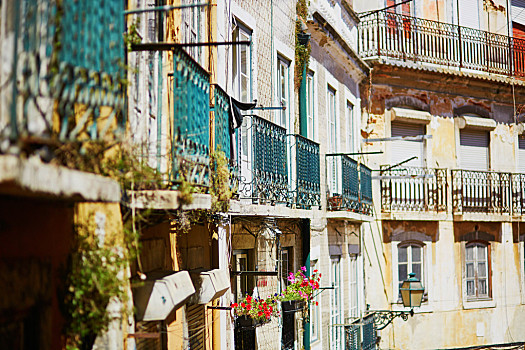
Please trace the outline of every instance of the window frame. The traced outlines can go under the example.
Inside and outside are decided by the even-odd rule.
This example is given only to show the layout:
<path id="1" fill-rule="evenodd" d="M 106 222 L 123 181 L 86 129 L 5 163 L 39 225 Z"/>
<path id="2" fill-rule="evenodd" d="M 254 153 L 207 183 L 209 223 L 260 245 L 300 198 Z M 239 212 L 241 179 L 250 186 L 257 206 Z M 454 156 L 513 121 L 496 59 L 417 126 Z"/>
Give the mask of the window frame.
<path id="1" fill-rule="evenodd" d="M 203 27 L 204 23 L 201 7 L 192 7 L 181 12 L 181 24 L 183 43 L 196 43 L 201 42 L 202 33 L 205 31 Z M 187 49 L 188 54 L 197 62 L 202 65 L 202 58 L 203 56 L 201 47 L 196 46 L 188 48 Z M 182 4 L 195 4 L 199 2 L 199 0 L 182 0 Z"/>
<path id="2" fill-rule="evenodd" d="M 291 107 L 290 104 L 290 70 L 291 62 L 283 56 L 277 53 L 277 74 L 276 95 L 278 106 L 287 107 L 283 110 L 280 110 L 277 114 L 276 124 L 289 130 L 289 111 Z"/>
<path id="3" fill-rule="evenodd" d="M 346 100 L 345 114 L 346 120 L 346 149 L 348 153 L 357 152 L 356 142 L 355 121 L 355 115 L 354 104 L 350 101 Z"/>
<path id="4" fill-rule="evenodd" d="M 342 278 L 341 269 L 341 255 L 332 255 L 330 258 L 330 283 L 335 288 L 331 290 L 330 297 L 330 323 L 331 327 L 330 334 L 330 345 L 332 350 L 340 350 L 344 349 L 343 338 L 343 328 L 340 326 L 332 326 L 335 324 L 342 324 L 344 314 L 343 301 L 343 290 L 341 282 Z M 335 263 L 336 268 L 333 267 Z"/>
<path id="5" fill-rule="evenodd" d="M 492 285 L 492 261 L 491 246 L 490 242 L 479 240 L 467 241 L 462 248 L 463 259 L 462 264 L 463 296 L 466 302 L 487 301 L 493 300 Z M 485 276 L 487 283 L 487 295 L 478 295 L 477 291 L 478 287 L 476 282 L 478 277 L 474 277 L 474 286 L 476 291 L 475 296 L 468 295 L 467 284 L 469 279 L 471 279 L 467 277 L 467 249 L 472 246 L 483 246 L 485 249 L 485 256 L 486 270 L 487 276 Z M 473 263 L 478 264 L 477 256 Z"/>
<path id="6" fill-rule="evenodd" d="M 253 72 L 252 59 L 253 55 L 252 44 L 247 47 L 246 45 L 234 45 L 232 49 L 232 76 L 234 95 L 237 100 L 243 102 L 251 102 L 253 99 Z M 232 35 L 232 41 L 243 41 L 247 40 L 252 41 L 253 34 L 253 30 L 239 21 L 235 16 L 233 20 L 235 24 Z M 245 49 L 246 59 L 246 74 L 242 73 L 242 53 Z M 247 89 L 245 98 L 243 98 L 242 84 L 243 74 L 247 81 Z"/>
<path id="7" fill-rule="evenodd" d="M 327 139 L 327 153 L 337 153 L 339 148 L 338 126 L 339 127 L 337 108 L 337 90 L 327 83 L 326 100 L 327 130 L 328 135 Z M 336 194 L 341 195 L 340 172 L 340 163 L 341 161 L 339 157 L 327 157 L 327 166 L 328 186 L 332 197 Z"/>
<path id="8" fill-rule="evenodd" d="M 425 290 L 423 298 L 423 303 L 428 302 L 428 293 L 427 272 L 426 270 L 428 265 L 427 260 L 427 254 L 426 244 L 423 242 L 415 240 L 406 240 L 399 242 L 396 246 L 396 252 L 397 254 L 395 262 L 394 283 L 394 287 L 398 287 L 394 291 L 394 295 L 396 290 L 398 291 L 398 296 L 397 301 L 394 296 L 394 299 L 397 304 L 402 304 L 401 293 L 400 295 L 399 289 L 403 281 L 399 281 L 399 267 L 400 263 L 399 258 L 400 256 L 399 251 L 401 248 L 410 247 L 411 249 L 407 250 L 407 262 L 406 260 L 407 269 L 406 273 L 408 279 L 408 274 L 412 272 L 413 263 L 412 259 L 412 247 L 417 247 L 421 249 L 421 276 L 420 280 Z"/>
<path id="9" fill-rule="evenodd" d="M 349 290 L 348 301 L 349 299 L 348 315 L 353 319 L 360 317 L 359 298 L 359 262 L 357 254 L 349 254 L 348 259 L 348 286 Z"/>
<path id="10" fill-rule="evenodd" d="M 316 139 L 316 133 L 317 131 L 316 127 L 315 99 L 315 83 L 314 72 L 308 71 L 306 78 L 306 107 L 307 129 L 307 138 L 313 141 L 317 140 Z"/>
<path id="11" fill-rule="evenodd" d="M 232 276 L 234 283 L 232 283 L 232 294 L 235 302 L 239 302 L 239 298 L 243 298 L 245 294 L 252 294 L 255 286 L 255 284 L 252 276 L 249 275 L 241 276 Z M 253 257 L 254 253 L 253 249 L 237 249 L 232 252 L 233 267 L 237 271 L 245 271 L 241 268 L 240 268 L 237 256 L 246 259 L 246 271 L 253 271 Z M 243 281 L 246 286 L 246 291 L 242 287 Z"/>

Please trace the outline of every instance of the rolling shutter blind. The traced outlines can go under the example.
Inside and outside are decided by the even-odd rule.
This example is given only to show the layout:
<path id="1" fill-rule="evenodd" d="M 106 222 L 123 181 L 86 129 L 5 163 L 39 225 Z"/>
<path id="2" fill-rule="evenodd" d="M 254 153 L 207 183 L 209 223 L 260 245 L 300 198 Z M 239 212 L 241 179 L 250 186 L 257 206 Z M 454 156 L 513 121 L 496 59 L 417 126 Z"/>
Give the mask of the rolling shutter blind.
<path id="1" fill-rule="evenodd" d="M 466 27 L 478 29 L 480 28 L 479 13 L 479 0 L 460 0 L 459 3 L 459 26 Z"/>
<path id="2" fill-rule="evenodd" d="M 520 173 L 525 173 L 525 135 L 520 135 L 518 139 L 518 164 L 517 171 Z"/>
<path id="3" fill-rule="evenodd" d="M 186 305 L 186 315 L 188 328 L 189 342 L 189 350 L 205 350 L 205 335 L 206 331 L 205 326 L 206 326 L 205 319 L 205 305 L 198 304 Z"/>
<path id="4" fill-rule="evenodd" d="M 513 22 L 516 22 L 520 24 L 525 25 L 525 0 L 512 0 L 511 13 L 511 18 Z"/>
<path id="5" fill-rule="evenodd" d="M 423 153 L 424 142 L 414 141 L 390 141 L 391 157 L 391 166 L 415 156 L 419 157 L 401 165 L 406 166 L 422 167 L 424 163 L 424 151 Z M 402 136 L 417 136 L 425 134 L 425 126 L 419 124 L 397 123 L 392 123 L 391 128 L 391 137 Z"/>
<path id="6" fill-rule="evenodd" d="M 487 171 L 489 168 L 489 133 L 485 131 L 467 130 L 460 130 L 460 169 L 470 170 Z"/>

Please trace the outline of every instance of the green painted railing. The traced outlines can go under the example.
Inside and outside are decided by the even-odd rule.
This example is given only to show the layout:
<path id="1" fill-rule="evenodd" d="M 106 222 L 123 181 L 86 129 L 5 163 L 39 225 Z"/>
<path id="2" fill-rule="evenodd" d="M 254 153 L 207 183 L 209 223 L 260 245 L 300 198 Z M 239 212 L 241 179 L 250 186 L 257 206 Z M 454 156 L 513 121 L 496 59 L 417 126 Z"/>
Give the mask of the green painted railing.
<path id="1" fill-rule="evenodd" d="M 328 156 L 334 159 L 330 162 L 327 161 L 327 166 L 335 166 L 341 169 L 341 179 L 335 179 L 334 183 L 341 183 L 341 193 L 335 193 L 328 197 L 328 202 L 327 204 L 328 210 L 346 210 L 360 213 L 370 215 L 372 211 L 372 194 L 371 171 L 369 168 L 346 155 L 339 155 L 335 156 Z M 339 174 L 337 171 L 335 174 Z"/>
<path id="2" fill-rule="evenodd" d="M 251 144 L 252 150 L 249 174 L 245 174 L 241 173 L 239 177 L 239 198 L 250 199 L 255 203 L 264 204 L 273 204 L 282 203 L 291 204 L 291 196 L 289 192 L 286 129 L 275 124 L 265 119 L 252 115 L 246 123 L 251 131 Z"/>
<path id="3" fill-rule="evenodd" d="M 13 6 L 9 7 L 7 16 L 13 19 L 13 35 L 15 39 L 13 49 L 10 121 L 7 126 L 11 141 L 17 141 L 20 137 L 35 136 L 42 138 L 52 138 L 57 134 L 62 141 L 70 140 L 74 141 L 83 138 L 98 139 L 106 136 L 111 131 L 120 130 L 125 121 L 125 104 L 124 91 L 120 81 L 126 74 L 121 68 L 124 61 L 124 51 L 122 34 L 124 30 L 124 2 L 96 0 L 90 2 L 70 0 L 55 1 L 51 0 L 23 0 L 13 2 Z M 110 107 L 102 112 L 100 107 Z"/>
<path id="4" fill-rule="evenodd" d="M 226 92 L 216 84 L 213 85 L 214 113 L 215 150 L 224 152 L 229 164 L 230 178 L 230 187 L 235 197 L 237 193 L 239 185 L 238 176 L 239 169 L 237 161 L 232 153 L 232 137 L 230 125 L 230 99 Z"/>
<path id="5" fill-rule="evenodd" d="M 189 182 L 198 185 L 209 186 L 209 148 L 210 138 L 209 115 L 209 96 L 210 92 L 209 73 L 205 70 L 182 49 L 175 49 L 173 53 L 174 67 L 173 80 L 174 130 L 172 144 L 172 164 L 171 181 L 176 184 L 184 179 Z"/>
<path id="6" fill-rule="evenodd" d="M 295 204 L 296 208 L 309 209 L 312 207 L 321 205 L 320 194 L 320 161 L 319 144 L 299 135 L 294 135 L 296 144 L 296 183 Z"/>

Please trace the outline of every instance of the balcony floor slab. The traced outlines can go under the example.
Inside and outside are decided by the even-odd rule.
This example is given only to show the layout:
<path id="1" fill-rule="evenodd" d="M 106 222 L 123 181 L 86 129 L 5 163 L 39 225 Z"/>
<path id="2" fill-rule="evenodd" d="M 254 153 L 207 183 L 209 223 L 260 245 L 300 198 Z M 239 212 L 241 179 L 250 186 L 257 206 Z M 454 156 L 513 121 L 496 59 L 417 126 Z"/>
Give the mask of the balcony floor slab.
<path id="1" fill-rule="evenodd" d="M 99 202 L 120 202 L 121 196 L 120 186 L 117 181 L 100 175 L 89 173 L 60 166 L 42 163 L 38 158 L 23 159 L 10 155 L 2 155 L 0 159 L 0 193 L 7 195 L 64 200 L 78 202 L 86 201 Z"/>
<path id="2" fill-rule="evenodd" d="M 211 209 L 211 195 L 207 194 L 192 194 L 193 199 L 192 203 L 184 204 L 179 201 L 179 191 L 173 190 L 145 190 L 143 191 L 129 191 L 130 202 L 129 207 L 137 209 L 149 209 L 170 210 L 179 209 L 188 210 Z"/>

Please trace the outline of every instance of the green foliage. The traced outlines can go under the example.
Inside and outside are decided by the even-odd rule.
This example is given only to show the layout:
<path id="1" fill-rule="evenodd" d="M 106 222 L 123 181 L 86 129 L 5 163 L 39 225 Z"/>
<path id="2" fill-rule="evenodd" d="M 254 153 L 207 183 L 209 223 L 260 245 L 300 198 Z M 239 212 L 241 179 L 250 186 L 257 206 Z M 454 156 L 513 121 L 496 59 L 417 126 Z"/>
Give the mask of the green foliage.
<path id="1" fill-rule="evenodd" d="M 70 350 L 79 349 L 86 337 L 98 334 L 106 330 L 110 320 L 106 308 L 111 299 L 120 302 L 124 309 L 125 316 L 129 311 L 126 307 L 128 299 L 128 282 L 125 272 L 127 271 L 130 255 L 134 255 L 128 247 L 120 245 L 114 240 L 105 244 L 100 244 L 98 237 L 94 234 L 94 230 L 78 224 L 76 230 L 76 240 L 73 252 L 70 258 L 67 280 L 67 287 L 64 302 L 67 320 L 66 333 L 66 348 Z"/>
<path id="2" fill-rule="evenodd" d="M 124 43 L 127 49 L 127 51 L 131 51 L 131 48 L 132 44 L 137 44 L 141 43 L 142 40 L 138 33 L 138 28 L 140 24 L 140 17 L 137 17 L 130 25 L 127 32 L 123 34 L 124 39 Z"/>
<path id="3" fill-rule="evenodd" d="M 55 152 L 55 158 L 53 162 L 58 165 L 62 165 L 70 168 L 102 175 L 110 177 L 119 182 L 123 189 L 145 190 L 150 189 L 159 189 L 162 185 L 162 178 L 157 172 L 146 164 L 137 156 L 131 151 L 119 145 L 104 141 L 87 141 L 83 142 L 72 142 L 61 144 Z"/>
<path id="4" fill-rule="evenodd" d="M 294 80 L 296 90 L 299 89 L 303 76 L 304 69 L 308 67 L 310 58 L 311 50 L 311 46 L 309 42 L 306 46 L 299 43 L 298 34 L 302 33 L 301 26 L 306 20 L 308 12 L 309 1 L 305 0 L 298 0 L 296 5 L 297 21 L 296 19 L 295 32 L 296 36 L 295 45 L 295 56 L 296 66 Z"/>
<path id="5" fill-rule="evenodd" d="M 211 184 L 210 192 L 212 196 L 212 212 L 227 212 L 229 209 L 229 202 L 233 194 L 230 187 L 230 172 L 228 166 L 228 160 L 223 151 L 219 150 L 210 154 L 210 162 L 212 167 Z"/>

